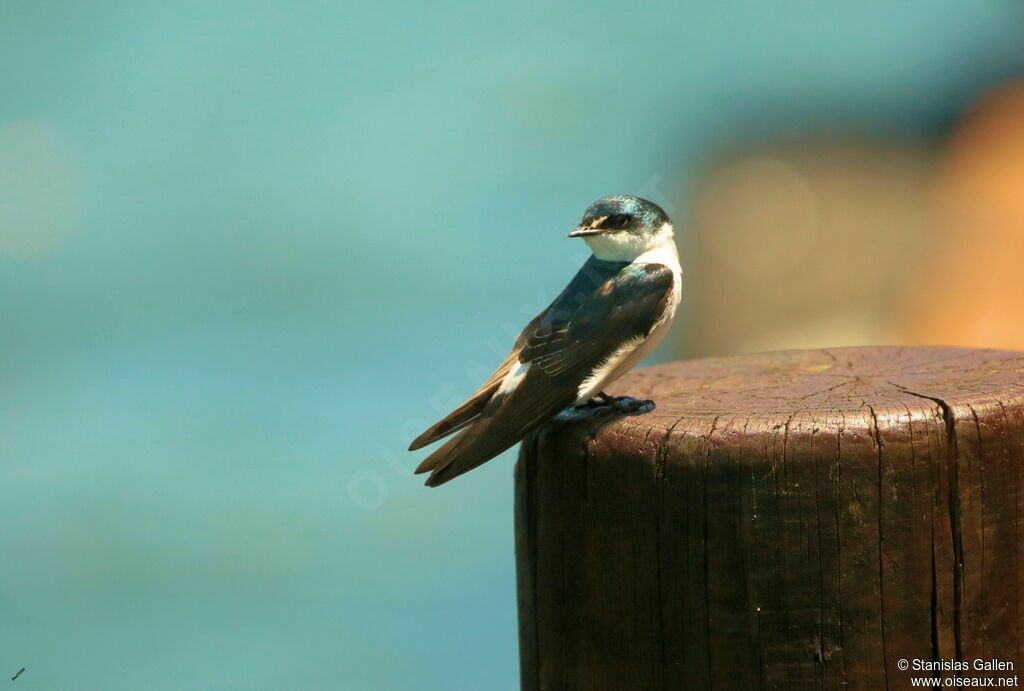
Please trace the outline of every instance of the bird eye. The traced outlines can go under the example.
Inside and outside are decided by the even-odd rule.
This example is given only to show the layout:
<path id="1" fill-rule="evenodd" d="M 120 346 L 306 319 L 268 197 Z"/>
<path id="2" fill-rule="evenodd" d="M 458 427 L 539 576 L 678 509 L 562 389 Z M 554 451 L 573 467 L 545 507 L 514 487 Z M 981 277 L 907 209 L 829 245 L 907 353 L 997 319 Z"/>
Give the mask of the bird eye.
<path id="1" fill-rule="evenodd" d="M 602 223 L 602 227 L 608 229 L 620 229 L 625 228 L 628 224 L 630 219 L 628 215 L 622 214 L 612 214 L 606 218 L 606 220 Z"/>

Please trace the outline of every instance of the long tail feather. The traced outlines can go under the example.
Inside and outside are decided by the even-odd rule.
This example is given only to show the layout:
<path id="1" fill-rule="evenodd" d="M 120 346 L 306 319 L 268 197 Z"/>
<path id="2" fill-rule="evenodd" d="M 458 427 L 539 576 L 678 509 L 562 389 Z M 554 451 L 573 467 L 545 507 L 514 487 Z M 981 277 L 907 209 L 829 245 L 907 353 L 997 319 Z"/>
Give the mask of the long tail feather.
<path id="1" fill-rule="evenodd" d="M 489 429 L 495 421 L 491 418 L 483 418 L 433 453 L 417 468 L 417 472 L 432 471 L 425 484 L 431 487 L 439 486 L 477 467 L 515 445 L 522 438 L 523 434 L 503 434 L 493 429 Z"/>
<path id="2" fill-rule="evenodd" d="M 467 432 L 463 432 L 462 434 L 450 440 L 434 451 L 418 465 L 414 472 L 416 474 L 421 474 L 435 470 L 437 467 L 449 461 L 449 457 L 460 442 L 462 438 Z"/>
<path id="3" fill-rule="evenodd" d="M 409 451 L 417 450 L 462 429 L 476 420 L 501 386 L 504 379 L 517 362 L 518 350 L 511 352 L 482 386 L 468 399 L 451 413 L 421 434 L 410 444 Z"/>
<path id="4" fill-rule="evenodd" d="M 487 389 L 482 390 L 451 413 L 421 434 L 410 444 L 409 449 L 411 451 L 419 449 L 462 429 L 476 420 L 498 388 L 498 383 Z"/>

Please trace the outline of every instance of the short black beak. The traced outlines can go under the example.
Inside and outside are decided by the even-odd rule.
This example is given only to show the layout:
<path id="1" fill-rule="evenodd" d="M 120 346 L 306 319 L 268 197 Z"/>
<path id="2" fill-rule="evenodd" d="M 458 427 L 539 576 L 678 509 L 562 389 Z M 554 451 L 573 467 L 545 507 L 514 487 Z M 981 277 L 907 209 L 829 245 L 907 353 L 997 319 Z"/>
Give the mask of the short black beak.
<path id="1" fill-rule="evenodd" d="M 606 229 L 598 228 L 593 228 L 579 227 L 568 234 L 568 238 L 584 237 L 599 234 L 606 232 Z"/>

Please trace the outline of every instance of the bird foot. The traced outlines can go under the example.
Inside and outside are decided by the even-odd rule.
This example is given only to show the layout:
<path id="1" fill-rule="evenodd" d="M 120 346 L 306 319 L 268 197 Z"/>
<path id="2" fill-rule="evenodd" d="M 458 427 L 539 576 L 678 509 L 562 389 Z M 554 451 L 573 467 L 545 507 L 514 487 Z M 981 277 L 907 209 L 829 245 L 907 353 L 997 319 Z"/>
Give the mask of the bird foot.
<path id="1" fill-rule="evenodd" d="M 608 396 L 604 404 L 608 405 L 618 412 L 624 413 L 649 412 L 655 410 L 655 403 L 649 399 L 639 399 L 629 396 L 612 397 Z"/>
<path id="2" fill-rule="evenodd" d="M 568 407 L 554 418 L 561 422 L 577 422 L 599 416 L 614 414 L 641 414 L 653 411 L 655 407 L 654 402 L 648 399 L 643 400 L 628 396 L 614 397 L 605 395 L 596 397 L 582 404 Z"/>

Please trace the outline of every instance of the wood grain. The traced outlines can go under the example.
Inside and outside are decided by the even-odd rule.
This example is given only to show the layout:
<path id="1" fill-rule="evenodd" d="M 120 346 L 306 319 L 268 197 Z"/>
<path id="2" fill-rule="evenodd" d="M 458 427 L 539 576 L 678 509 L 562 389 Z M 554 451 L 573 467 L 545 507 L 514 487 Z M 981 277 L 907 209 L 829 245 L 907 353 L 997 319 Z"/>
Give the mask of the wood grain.
<path id="1" fill-rule="evenodd" d="M 859 348 L 787 352 L 675 363 L 639 370 L 620 381 L 611 393 L 655 399 L 657 410 L 639 415 L 588 414 L 578 421 L 553 423 L 523 443 L 516 472 L 516 524 L 522 681 L 523 689 L 908 689 L 911 673 L 898 668 L 899 659 L 998 658 L 1024 666 L 1024 631 L 1020 547 L 1024 532 L 1024 353 L 946 348 Z"/>

